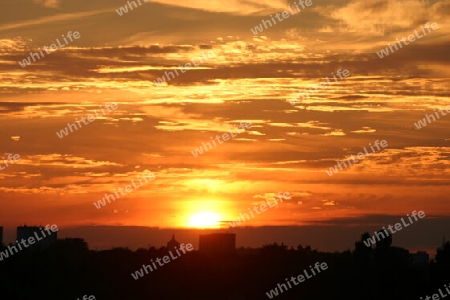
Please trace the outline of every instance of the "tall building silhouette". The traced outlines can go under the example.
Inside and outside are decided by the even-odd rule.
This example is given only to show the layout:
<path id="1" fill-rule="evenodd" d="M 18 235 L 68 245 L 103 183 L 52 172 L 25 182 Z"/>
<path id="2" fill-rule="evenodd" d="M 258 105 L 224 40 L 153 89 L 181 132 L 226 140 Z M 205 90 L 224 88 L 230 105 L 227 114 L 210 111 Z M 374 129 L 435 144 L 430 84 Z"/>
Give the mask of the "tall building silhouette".
<path id="1" fill-rule="evenodd" d="M 3 246 L 3 227 L 0 227 L 0 247 Z"/>
<path id="2" fill-rule="evenodd" d="M 199 251 L 207 253 L 211 253 L 215 254 L 220 253 L 229 253 L 235 251 L 235 245 L 236 235 L 232 233 L 210 233 L 212 234 L 199 235 Z"/>
<path id="3" fill-rule="evenodd" d="M 423 251 L 418 251 L 415 253 L 410 254 L 411 260 L 413 266 L 428 266 L 429 262 L 429 255 L 427 252 Z"/>
<path id="4" fill-rule="evenodd" d="M 38 226 L 18 226 L 17 229 L 17 235 L 16 240 L 20 242 L 22 239 L 27 240 L 31 237 L 35 238 L 35 244 L 31 245 L 30 244 L 30 248 L 47 248 L 51 245 L 56 242 L 57 236 L 57 232 L 50 231 L 50 234 L 44 227 Z"/>

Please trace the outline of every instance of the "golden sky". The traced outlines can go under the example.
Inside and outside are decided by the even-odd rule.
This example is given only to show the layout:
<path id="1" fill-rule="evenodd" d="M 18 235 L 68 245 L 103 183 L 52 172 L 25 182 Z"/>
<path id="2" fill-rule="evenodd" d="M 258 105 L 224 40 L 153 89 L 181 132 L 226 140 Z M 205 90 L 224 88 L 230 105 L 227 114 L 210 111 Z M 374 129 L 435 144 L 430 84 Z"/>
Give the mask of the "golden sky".
<path id="1" fill-rule="evenodd" d="M 128 3 L 122 0 L 71 1 L 67 0 L 17 0 L 0 2 L 0 153 L 20 154 L 21 160 L 0 172 L 0 226 L 55 223 L 60 227 L 82 225 L 119 225 L 187 227 L 193 215 L 205 212 L 216 213 L 222 222 L 235 219 L 249 207 L 264 202 L 264 197 L 281 192 L 290 192 L 291 198 L 247 222 L 248 226 L 275 225 L 300 225 L 343 218 L 377 215 L 403 215 L 422 209 L 428 216 L 447 217 L 450 211 L 450 114 L 418 130 L 413 124 L 427 115 L 450 105 L 450 18 L 450 0 L 432 1 L 406 0 L 313 1 L 311 6 L 255 36 L 250 30 L 274 14 L 288 9 L 289 2 L 282 0 L 253 1 L 235 0 L 226 1 L 200 0 L 187 1 L 159 0 L 145 3 L 120 17 L 115 11 Z M 330 177 L 326 171 L 348 155 L 355 155 L 376 140 L 386 140 L 389 147 Z M 155 179 L 100 209 L 92 204 L 118 187 L 124 187 L 144 171 L 154 172 Z M 196 158 L 191 151 L 242 122 L 252 122 L 252 128 Z M 70 31 L 79 31 L 81 37 L 23 68 L 18 63 L 40 47 L 48 46 Z M 388 45 L 419 30 L 428 22 L 438 24 L 438 29 L 381 59 L 376 53 Z M 55 132 L 109 103 L 116 102 L 118 108 L 60 139 Z M 287 101 L 299 93 L 325 80 L 339 69 L 350 71 L 350 76 L 322 89 L 294 107 Z M 216 55 L 159 87 L 152 82 L 159 77 L 210 50 Z"/>

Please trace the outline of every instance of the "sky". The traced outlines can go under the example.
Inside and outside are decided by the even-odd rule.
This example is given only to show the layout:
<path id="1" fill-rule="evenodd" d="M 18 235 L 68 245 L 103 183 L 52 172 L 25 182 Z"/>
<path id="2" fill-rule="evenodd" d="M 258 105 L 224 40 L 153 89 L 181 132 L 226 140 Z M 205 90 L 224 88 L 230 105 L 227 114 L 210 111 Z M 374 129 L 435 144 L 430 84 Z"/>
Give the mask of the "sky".
<path id="1" fill-rule="evenodd" d="M 414 245 L 429 249 L 439 245 L 443 235 L 450 236 L 450 118 L 437 111 L 450 106 L 450 60 L 448 54 L 450 43 L 450 0 L 432 1 L 401 0 L 313 1 L 298 12 L 256 33 L 255 27 L 298 3 L 283 0 L 177 1 L 172 0 L 144 1 L 121 15 L 117 12 L 128 2 L 120 0 L 3 0 L 0 4 L 0 156 L 20 154 L 20 159 L 0 170 L 0 225 L 11 231 L 18 225 L 57 224 L 60 229 L 100 227 L 108 231 L 111 226 L 144 226 L 181 230 L 200 227 L 228 228 L 228 222 L 280 193 L 290 193 L 283 201 L 248 220 L 242 226 L 285 227 L 286 241 L 296 234 L 290 228 L 323 227 L 316 235 L 326 237 L 333 227 L 343 228 L 337 235 L 344 239 L 352 226 L 352 242 L 367 228 L 385 226 L 414 211 L 424 211 L 434 233 L 432 241 L 410 227 L 408 236 L 400 245 Z M 154 178 L 99 208 L 93 204 L 150 172 Z M 242 124 L 249 124 L 250 128 L 200 154 L 194 150 Z M 348 157 L 363 152 L 364 146 L 371 154 L 330 176 L 327 172 Z M 58 40 L 63 43 L 23 67 L 19 63 Z M 90 115 L 94 118 L 61 138 L 61 129 Z M 327 82 L 326 77 L 334 81 L 291 105 L 290 100 L 321 83 Z M 387 47 L 416 32 L 423 36 L 391 51 Z M 187 66 L 163 84 L 157 84 L 157 79 L 181 66 Z M 415 124 L 434 113 L 440 116 L 419 129 Z M 387 146 L 374 151 L 368 149 L 377 141 L 386 141 Z M 254 244 L 266 242 L 263 229 Z M 79 36 L 63 42 L 70 32 Z M 345 70 L 351 75 L 332 78 Z M 274 240 L 281 236 L 269 230 Z M 383 49 L 390 54 L 380 58 Z M 331 250 L 332 244 L 320 245 Z"/>

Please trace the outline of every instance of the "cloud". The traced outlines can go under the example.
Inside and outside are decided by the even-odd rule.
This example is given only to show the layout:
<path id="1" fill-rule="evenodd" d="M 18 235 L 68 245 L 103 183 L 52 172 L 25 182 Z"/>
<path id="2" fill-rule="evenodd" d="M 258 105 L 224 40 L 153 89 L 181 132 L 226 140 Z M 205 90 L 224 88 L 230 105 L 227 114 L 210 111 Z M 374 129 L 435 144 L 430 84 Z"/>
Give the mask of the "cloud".
<path id="1" fill-rule="evenodd" d="M 341 26 L 345 27 L 347 31 L 354 32 L 363 32 L 366 34 L 369 32 L 383 32 L 386 30 L 397 30 L 410 29 L 428 21 L 435 21 L 439 16 L 438 11 L 448 9 L 448 0 L 443 1 L 439 1 L 433 5 L 430 5 L 425 2 L 416 0 L 398 1 L 400 0 L 369 0 L 367 1 L 351 1 L 348 5 L 341 7 L 336 7 L 330 6 L 321 10 L 315 9 L 321 14 L 342 22 Z"/>
<path id="2" fill-rule="evenodd" d="M 94 10 L 68 13 L 52 15 L 34 19 L 21 21 L 16 22 L 3 25 L 0 26 L 0 31 L 30 27 L 38 25 L 48 24 L 62 22 L 68 22 L 68 21 L 81 19 L 87 17 L 96 15 L 104 13 L 110 13 L 111 9 L 102 9 L 98 10 Z M 39 3 L 44 1 L 48 2 L 51 0 L 32 0 L 35 1 L 39 1 Z"/>
<path id="3" fill-rule="evenodd" d="M 45 6 L 46 7 L 54 8 L 58 8 L 60 4 L 60 1 L 58 0 L 33 0 L 34 3 Z"/>
<path id="4" fill-rule="evenodd" d="M 261 15 L 265 15 L 269 12 L 275 12 L 287 9 L 289 4 L 284 0 L 236 0 L 228 0 L 226 6 L 222 0 L 192 0 L 188 2 L 181 2 L 177 0 L 155 0 L 152 2 L 156 2 L 168 5 L 178 6 L 207 11 L 212 12 L 219 12 L 240 15 L 248 15 L 252 14 Z"/>
<path id="5" fill-rule="evenodd" d="M 28 43 L 32 40 L 26 40 L 20 37 L 16 37 L 18 38 L 10 39 L 0 39 L 0 53 L 10 53 L 14 51 L 24 51 L 26 48 L 27 43 Z"/>

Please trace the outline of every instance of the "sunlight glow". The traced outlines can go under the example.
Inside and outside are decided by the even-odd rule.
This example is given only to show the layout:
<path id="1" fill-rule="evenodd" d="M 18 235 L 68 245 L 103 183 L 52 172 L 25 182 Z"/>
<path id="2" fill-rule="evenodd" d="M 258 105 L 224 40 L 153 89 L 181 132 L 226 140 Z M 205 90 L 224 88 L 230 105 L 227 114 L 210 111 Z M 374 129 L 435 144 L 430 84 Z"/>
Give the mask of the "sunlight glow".
<path id="1" fill-rule="evenodd" d="M 221 218 L 218 214 L 210 212 L 200 212 L 202 213 L 197 213 L 191 216 L 188 225 L 189 227 L 204 228 L 220 228 L 220 224 Z"/>

